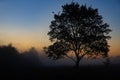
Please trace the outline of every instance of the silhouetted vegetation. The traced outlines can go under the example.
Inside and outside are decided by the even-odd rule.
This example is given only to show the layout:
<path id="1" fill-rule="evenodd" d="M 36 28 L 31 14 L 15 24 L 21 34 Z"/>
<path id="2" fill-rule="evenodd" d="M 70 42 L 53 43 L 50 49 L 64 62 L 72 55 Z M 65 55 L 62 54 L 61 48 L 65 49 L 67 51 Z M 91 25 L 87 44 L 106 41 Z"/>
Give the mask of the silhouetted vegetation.
<path id="1" fill-rule="evenodd" d="M 10 44 L 7 46 L 0 46 L 0 67 L 9 67 L 7 68 L 12 67 L 16 67 L 18 62 L 19 57 L 19 53 L 15 47 L 14 47 Z"/>
<path id="2" fill-rule="evenodd" d="M 16 69 L 20 68 L 35 67 L 41 67 L 40 58 L 38 54 L 38 53 L 35 48 L 32 48 L 28 51 L 22 52 L 24 53 L 19 53 L 16 48 L 11 45 L 13 44 L 10 44 L 6 46 L 4 45 L 5 46 L 0 46 L 0 67 L 3 68 L 12 68 L 10 69 L 14 68 L 18 68 Z"/>
<path id="3" fill-rule="evenodd" d="M 50 37 L 50 41 L 54 43 L 48 47 L 46 47 L 44 48 L 46 53 L 48 57 L 53 59 L 56 60 L 62 58 L 66 57 L 65 56 L 71 59 L 75 62 L 77 68 L 79 67 L 79 63 L 81 59 L 85 56 L 93 57 L 102 55 L 104 57 L 108 57 L 109 47 L 107 40 L 111 38 L 108 34 L 109 34 L 110 31 L 111 33 L 111 29 L 109 29 L 109 25 L 106 23 L 104 23 L 101 15 L 99 15 L 98 10 L 91 7 L 87 7 L 86 5 L 79 5 L 78 3 L 72 2 L 71 4 L 67 4 L 62 6 L 62 12 L 57 13 L 59 14 L 54 14 L 54 19 L 55 20 L 51 21 L 50 30 L 48 33 L 48 34 Z M 72 53 L 72 56 L 69 55 L 69 53 Z M 75 57 L 72 57 L 73 56 Z"/>
<path id="4" fill-rule="evenodd" d="M 22 65 L 25 67 L 33 67 L 31 66 L 36 67 L 41 67 L 42 65 L 41 61 L 40 63 L 40 58 L 39 54 L 33 46 L 29 51 L 24 51 L 26 52 L 21 53 L 21 56 L 20 54 Z"/>
<path id="5" fill-rule="evenodd" d="M 97 65 L 92 67 L 93 66 L 81 66 L 77 72 L 76 74 L 76 70 L 71 66 L 56 66 L 58 67 L 52 66 L 54 67 L 46 66 L 42 66 L 40 59 L 40 57 L 37 52 L 35 48 L 31 48 L 31 49 L 22 53 L 19 53 L 16 48 L 10 44 L 6 46 L 0 46 L 0 78 L 9 79 L 29 79 L 36 80 L 45 79 L 50 80 L 50 79 L 54 80 L 72 79 L 82 79 L 80 78 L 89 79 L 96 79 L 100 76 L 101 79 L 110 78 L 118 79 L 120 75 L 120 71 L 119 66 L 120 68 L 119 56 L 117 57 L 110 57 L 111 61 L 112 64 L 109 67 L 105 68 L 101 65 Z M 95 76 L 97 77 L 93 77 L 93 75 Z M 106 61 L 105 65 L 107 63 Z M 115 64 L 113 63 L 116 62 Z M 88 77 L 85 77 L 86 76 Z"/>

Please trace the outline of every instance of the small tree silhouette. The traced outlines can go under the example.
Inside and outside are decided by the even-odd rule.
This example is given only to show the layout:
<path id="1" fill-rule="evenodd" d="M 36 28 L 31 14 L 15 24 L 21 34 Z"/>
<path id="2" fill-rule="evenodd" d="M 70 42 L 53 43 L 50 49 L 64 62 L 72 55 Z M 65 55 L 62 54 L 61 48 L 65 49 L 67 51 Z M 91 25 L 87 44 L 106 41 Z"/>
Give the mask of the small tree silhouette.
<path id="1" fill-rule="evenodd" d="M 1 66 L 6 67 L 16 67 L 18 62 L 19 57 L 19 53 L 16 48 L 11 45 L 13 44 L 10 44 L 6 46 L 0 46 L 0 66 L 3 67 Z"/>
<path id="2" fill-rule="evenodd" d="M 28 51 L 23 52 L 20 54 L 21 60 L 21 62 L 23 66 L 21 66 L 25 68 L 28 67 L 38 67 L 42 66 L 41 60 L 39 54 L 39 53 L 36 49 L 35 47 L 31 47 Z"/>
<path id="3" fill-rule="evenodd" d="M 62 8 L 63 9 L 61 13 L 59 12 L 58 14 L 54 14 L 54 19 L 55 20 L 51 21 L 50 30 L 48 33 L 48 34 L 50 37 L 50 41 L 54 43 L 48 47 L 45 47 L 44 49 L 48 57 L 56 60 L 62 58 L 66 57 L 65 56 L 71 59 L 75 62 L 77 68 L 79 67 L 79 63 L 82 58 L 86 55 L 87 56 L 97 56 L 99 55 L 106 56 L 108 55 L 109 47 L 107 40 L 111 38 L 109 35 L 108 35 L 111 30 L 110 28 L 109 30 L 109 26 L 108 24 L 103 22 L 102 17 L 98 12 L 98 9 L 94 9 L 91 7 L 86 7 L 86 5 L 79 5 L 78 3 L 72 2 L 73 3 L 63 5 Z M 69 53 L 72 53 L 72 56 L 74 56 L 74 58 L 69 55 Z"/>

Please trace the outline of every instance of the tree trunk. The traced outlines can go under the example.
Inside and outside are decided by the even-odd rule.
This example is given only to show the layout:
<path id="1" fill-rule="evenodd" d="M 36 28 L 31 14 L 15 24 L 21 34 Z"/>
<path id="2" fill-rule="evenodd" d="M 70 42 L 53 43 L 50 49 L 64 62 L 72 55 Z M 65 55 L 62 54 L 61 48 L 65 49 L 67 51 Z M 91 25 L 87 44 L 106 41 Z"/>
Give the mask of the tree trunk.
<path id="1" fill-rule="evenodd" d="M 80 60 L 78 58 L 75 64 L 75 67 L 78 72 L 79 69 L 79 64 Z"/>
<path id="2" fill-rule="evenodd" d="M 81 60 L 84 56 L 85 55 L 80 56 L 82 57 L 76 56 L 77 57 L 75 65 L 76 70 L 78 71 L 79 69 L 79 64 Z"/>

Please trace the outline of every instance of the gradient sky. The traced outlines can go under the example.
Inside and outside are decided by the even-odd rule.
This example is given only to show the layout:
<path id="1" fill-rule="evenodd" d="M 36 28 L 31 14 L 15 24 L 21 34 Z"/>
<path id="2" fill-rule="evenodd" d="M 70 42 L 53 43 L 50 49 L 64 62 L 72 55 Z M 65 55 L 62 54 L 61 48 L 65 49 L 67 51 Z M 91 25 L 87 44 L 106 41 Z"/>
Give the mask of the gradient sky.
<path id="1" fill-rule="evenodd" d="M 49 36 L 47 36 L 47 32 L 49 31 L 49 27 L 50 23 L 53 19 L 53 15 L 52 12 L 58 13 L 58 12 L 62 10 L 61 6 L 67 3 L 70 3 L 72 0 L 0 0 L 0 44 L 3 45 L 11 43 L 16 47 L 17 47 L 19 51 L 23 51 L 29 49 L 30 47 L 34 47 L 40 50 L 45 46 L 47 46 L 50 44 L 49 40 Z M 120 55 L 120 41 L 119 43 L 120 38 L 119 33 L 120 35 L 120 0 L 73 0 L 80 4 L 86 4 L 87 6 L 91 6 L 94 8 L 98 8 L 100 15 L 104 16 L 103 17 L 104 22 L 107 22 L 110 26 L 110 27 L 113 31 L 109 34 L 113 37 L 109 41 L 111 47 L 110 48 L 110 54 L 113 55 Z"/>

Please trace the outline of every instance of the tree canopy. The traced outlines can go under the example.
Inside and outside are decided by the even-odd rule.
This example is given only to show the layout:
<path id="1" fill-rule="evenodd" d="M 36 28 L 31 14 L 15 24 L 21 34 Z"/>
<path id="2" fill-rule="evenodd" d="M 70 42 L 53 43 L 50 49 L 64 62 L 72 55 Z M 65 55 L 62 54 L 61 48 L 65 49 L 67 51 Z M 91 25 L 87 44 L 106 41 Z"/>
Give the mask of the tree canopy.
<path id="1" fill-rule="evenodd" d="M 48 34 L 50 37 L 50 41 L 54 43 L 53 44 L 45 48 L 45 51 L 48 57 L 54 59 L 58 59 L 63 58 L 66 56 L 72 59 L 76 64 L 76 66 L 80 66 L 79 65 L 80 60 L 86 55 L 89 56 L 96 56 L 101 55 L 105 57 L 109 56 L 108 55 L 109 50 L 108 39 L 112 38 L 108 35 L 111 30 L 110 28 L 109 30 L 109 26 L 107 23 L 103 22 L 103 17 L 98 13 L 98 9 L 95 9 L 91 7 L 87 7 L 86 5 L 81 5 L 77 3 L 73 2 L 72 3 L 63 5 L 62 8 L 62 12 L 57 13 L 59 14 L 54 14 L 54 20 L 52 20 L 50 26 L 50 30 L 48 33 Z M 75 58 L 70 57 L 69 54 L 71 52 Z"/>

